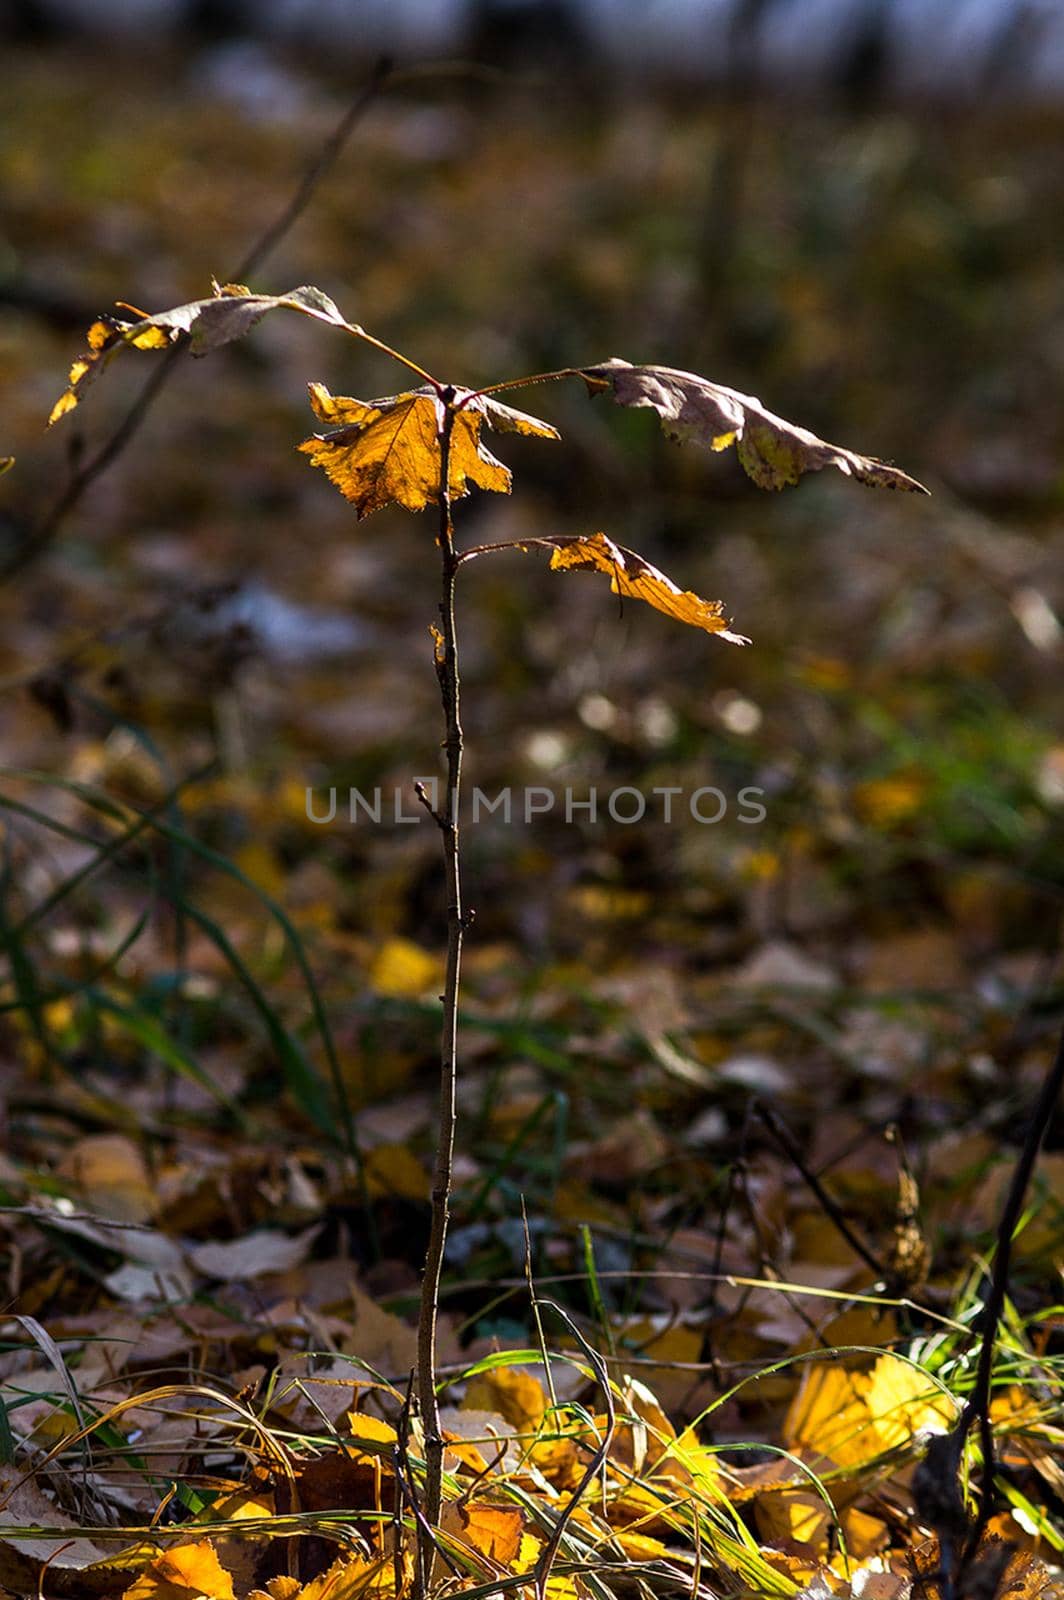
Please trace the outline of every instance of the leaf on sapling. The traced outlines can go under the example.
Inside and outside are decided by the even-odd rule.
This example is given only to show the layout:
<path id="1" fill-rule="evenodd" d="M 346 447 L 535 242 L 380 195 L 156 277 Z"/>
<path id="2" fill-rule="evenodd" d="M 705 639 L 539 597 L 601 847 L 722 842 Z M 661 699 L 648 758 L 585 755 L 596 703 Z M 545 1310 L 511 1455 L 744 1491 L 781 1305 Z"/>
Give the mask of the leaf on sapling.
<path id="1" fill-rule="evenodd" d="M 302 286 L 278 296 L 254 294 L 242 285 L 215 286 L 214 296 L 150 315 L 124 305 L 120 308 L 133 312 L 136 320 L 128 321 L 109 316 L 96 319 L 87 332 L 87 350 L 71 365 L 68 388 L 54 406 L 49 418 L 49 427 L 77 406 L 89 385 L 118 352 L 129 345 L 138 349 L 166 349 L 187 338 L 193 355 L 200 356 L 244 336 L 271 310 L 290 309 L 340 328 L 350 326 L 330 298 L 314 286 Z"/>
<path id="2" fill-rule="evenodd" d="M 8 471 L 15 465 L 15 456 L 2 456 L 0 459 L 0 477 Z"/>
<path id="3" fill-rule="evenodd" d="M 513 547 L 523 550 L 548 549 L 552 552 L 550 566 L 553 571 L 594 570 L 610 575 L 612 593 L 641 600 L 676 620 L 698 627 L 731 643 L 743 645 L 751 641 L 731 630 L 721 602 L 706 600 L 691 591 L 683 591 L 664 574 L 636 552 L 616 544 L 601 531 L 589 536 L 546 536 L 516 541 Z M 472 548 L 463 560 L 485 553 Z"/>
<path id="4" fill-rule="evenodd" d="M 350 397 L 334 396 L 323 386 L 314 382 L 308 386 L 312 407 L 321 421 L 337 425 L 302 442 L 299 447 L 355 507 L 359 519 L 394 502 L 416 512 L 438 501 L 441 457 L 440 438 L 444 403 L 431 386 L 367 402 Z M 536 418 L 471 391 L 456 390 L 452 404 L 454 415 L 449 454 L 449 493 L 454 499 L 467 495 L 470 483 L 495 492 L 510 493 L 511 473 L 485 446 L 480 436 L 484 422 L 498 430 L 551 439 L 559 437 L 556 429 Z"/>
<path id="5" fill-rule="evenodd" d="M 692 440 L 718 452 L 736 443 L 738 457 L 745 471 L 760 488 L 775 490 L 797 483 L 802 474 L 831 467 L 867 485 L 927 494 L 926 488 L 901 470 L 875 459 L 824 441 L 811 432 L 766 410 L 759 400 L 714 383 L 698 375 L 662 366 L 635 366 L 618 357 L 579 371 L 593 394 L 612 387 L 615 402 L 626 407 L 644 407 L 657 411 L 665 434 L 676 441 Z"/>

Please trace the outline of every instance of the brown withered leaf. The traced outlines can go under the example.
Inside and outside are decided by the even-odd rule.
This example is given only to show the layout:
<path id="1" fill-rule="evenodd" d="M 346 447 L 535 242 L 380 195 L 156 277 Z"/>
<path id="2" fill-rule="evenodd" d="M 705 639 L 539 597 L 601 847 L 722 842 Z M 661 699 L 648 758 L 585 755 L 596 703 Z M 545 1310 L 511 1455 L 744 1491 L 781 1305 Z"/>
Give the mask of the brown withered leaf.
<path id="1" fill-rule="evenodd" d="M 443 402 L 430 386 L 368 402 L 332 394 L 318 383 L 308 385 L 312 407 L 321 421 L 336 425 L 328 433 L 312 436 L 299 446 L 355 506 L 359 519 L 394 502 L 416 512 L 438 501 L 441 457 L 439 435 L 443 419 Z M 449 492 L 454 499 L 467 495 L 470 483 L 487 490 L 509 494 L 512 474 L 486 448 L 480 437 L 483 422 L 498 430 L 557 440 L 559 434 L 547 423 L 482 396 L 466 397 L 471 391 L 457 391 L 449 456 Z"/>
<path id="2" fill-rule="evenodd" d="M 641 600 L 676 620 L 696 626 L 729 642 L 742 645 L 750 642 L 747 638 L 730 630 L 721 602 L 706 600 L 690 591 L 682 591 L 663 573 L 634 551 L 616 544 L 601 531 L 589 536 L 548 536 L 517 541 L 514 547 L 526 551 L 538 548 L 551 549 L 551 570 L 594 570 L 609 574 L 613 593 Z M 480 551 L 470 550 L 469 556 L 478 555 Z"/>
<path id="3" fill-rule="evenodd" d="M 192 354 L 199 356 L 245 335 L 272 309 L 290 309 L 335 326 L 350 327 L 330 298 L 314 286 L 302 286 L 278 296 L 254 294 L 242 285 L 215 286 L 214 296 L 150 315 L 122 306 L 133 312 L 136 320 L 128 321 L 110 316 L 98 318 L 87 331 L 87 350 L 71 365 L 68 388 L 55 404 L 48 419 L 50 426 L 78 405 L 89 385 L 119 351 L 128 346 L 140 349 L 165 349 L 188 337 Z"/>
<path id="4" fill-rule="evenodd" d="M 635 366 L 618 357 L 579 371 L 593 393 L 611 387 L 618 405 L 655 409 L 667 436 L 677 441 L 692 440 L 718 452 L 735 443 L 742 467 L 760 488 L 776 490 L 797 482 L 804 473 L 831 467 L 870 486 L 928 493 L 924 486 L 897 468 L 824 441 L 812 433 L 766 410 L 758 399 L 714 383 L 698 375 L 662 366 Z"/>

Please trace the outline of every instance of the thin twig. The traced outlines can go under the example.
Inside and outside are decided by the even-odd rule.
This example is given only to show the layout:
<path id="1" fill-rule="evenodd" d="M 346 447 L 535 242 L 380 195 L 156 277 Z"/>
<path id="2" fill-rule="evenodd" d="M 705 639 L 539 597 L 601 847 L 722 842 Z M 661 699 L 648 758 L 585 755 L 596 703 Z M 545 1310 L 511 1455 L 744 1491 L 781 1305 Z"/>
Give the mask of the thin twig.
<path id="1" fill-rule="evenodd" d="M 828 1193 L 804 1160 L 801 1150 L 785 1125 L 768 1106 L 758 1102 L 753 1109 L 814 1194 L 831 1222 L 854 1251 L 879 1278 L 886 1279 L 889 1275 L 883 1265 L 849 1224 L 837 1204 Z"/>
<path id="2" fill-rule="evenodd" d="M 187 349 L 187 341 L 182 341 L 166 352 L 109 438 L 93 455 L 77 466 L 51 508 L 0 566 L 0 581 L 19 572 L 46 549 L 62 525 L 89 489 L 127 448 Z M 384 59 L 378 62 L 334 130 L 303 175 L 293 195 L 228 276 L 229 281 L 241 282 L 260 268 L 308 206 L 318 186 L 335 163 L 349 137 L 375 99 L 387 86 L 391 64 Z"/>
<path id="3" fill-rule="evenodd" d="M 459 838 L 459 807 L 463 741 L 460 717 L 460 689 L 455 618 L 455 590 L 458 567 L 451 513 L 450 470 L 454 391 L 446 388 L 441 395 L 439 509 L 439 542 L 441 573 L 440 625 L 436 642 L 436 667 L 444 713 L 447 790 L 437 816 L 442 838 L 446 880 L 448 937 L 441 1042 L 439 1118 L 431 1206 L 430 1234 L 421 1292 L 418 1331 L 417 1392 L 424 1433 L 425 1463 L 424 1521 L 430 1529 L 439 1521 L 442 1490 L 443 1445 L 437 1392 L 436 1342 L 441 1277 L 449 1217 L 456 1121 L 457 1040 L 460 971 L 463 936 L 469 920 L 463 906 Z M 424 1597 L 431 1573 L 432 1542 L 420 1520 L 418 1590 Z"/>
<path id="4" fill-rule="evenodd" d="M 318 186 L 337 160 L 351 134 L 378 95 L 386 88 L 393 63 L 383 56 L 375 64 L 366 83 L 362 87 L 302 177 L 292 197 L 249 250 L 234 272 L 232 281 L 242 282 L 256 272 L 298 220 L 311 201 Z"/>
<path id="5" fill-rule="evenodd" d="M 502 381 L 477 389 L 464 397 L 463 404 L 467 405 L 476 398 L 516 388 L 526 387 L 548 382 L 561 380 L 570 377 L 583 377 L 583 372 L 577 368 L 565 368 Z"/>
<path id="6" fill-rule="evenodd" d="M 1013 1237 L 1022 1214 L 1026 1193 L 1040 1148 L 1064 1084 L 1064 1032 L 1046 1075 L 1013 1174 L 1000 1218 L 990 1288 L 983 1308 L 981 1343 L 975 1385 L 952 1434 L 959 1455 L 969 1431 L 977 1421 L 982 1455 L 979 1508 L 961 1559 L 962 1574 L 972 1560 L 991 1515 L 993 1506 L 995 1456 L 990 1412 L 993 1364 L 998 1329 L 1008 1292 Z"/>

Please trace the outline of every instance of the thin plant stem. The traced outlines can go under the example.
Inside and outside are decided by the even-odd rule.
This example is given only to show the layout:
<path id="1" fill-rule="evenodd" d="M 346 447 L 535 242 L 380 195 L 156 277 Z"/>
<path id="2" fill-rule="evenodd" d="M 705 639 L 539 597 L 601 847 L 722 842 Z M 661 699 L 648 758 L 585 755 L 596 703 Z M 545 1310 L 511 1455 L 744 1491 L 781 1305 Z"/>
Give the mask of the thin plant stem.
<path id="1" fill-rule="evenodd" d="M 465 405 L 475 398 L 504 391 L 584 375 L 580 369 L 569 367 L 499 382 L 479 388 L 463 399 Z"/>
<path id="2" fill-rule="evenodd" d="M 281 211 L 249 249 L 233 275 L 235 281 L 241 282 L 255 273 L 308 207 L 322 180 L 334 165 L 353 131 L 378 96 L 388 87 L 392 66 L 389 58 L 383 57 L 374 64 L 368 79 L 346 110 L 342 118 L 306 170 L 294 192 Z"/>
<path id="3" fill-rule="evenodd" d="M 754 1108 L 756 1114 L 794 1165 L 819 1202 L 828 1218 L 852 1249 L 880 1279 L 889 1277 L 883 1265 L 849 1224 L 838 1206 L 803 1159 L 800 1148 L 780 1118 L 765 1103 L 757 1102 Z"/>
<path id="4" fill-rule="evenodd" d="M 437 1392 L 437 1326 L 441 1277 L 449 1215 L 455 1141 L 458 1007 L 462 942 L 469 920 L 462 901 L 459 812 L 463 739 L 460 718 L 460 686 L 455 618 L 455 592 L 458 560 L 454 545 L 450 498 L 450 468 L 454 391 L 448 387 L 441 392 L 439 519 L 441 594 L 435 652 L 445 722 L 446 790 L 442 803 L 432 810 L 442 836 L 446 881 L 448 938 L 441 1038 L 439 1119 L 431 1204 L 430 1235 L 422 1284 L 418 1328 L 417 1393 L 424 1434 L 425 1462 L 424 1523 L 419 1522 L 419 1593 L 427 1592 L 433 1553 L 430 1531 L 439 1521 L 442 1490 L 443 1448 Z"/>
<path id="5" fill-rule="evenodd" d="M 1008 1292 L 1013 1241 L 1037 1158 L 1064 1086 L 1064 1032 L 1046 1074 L 1015 1165 L 999 1223 L 990 1287 L 982 1313 L 982 1334 L 975 1385 L 953 1433 L 962 1446 L 973 1425 L 977 1425 L 982 1457 L 978 1512 L 962 1558 L 962 1567 L 966 1567 L 973 1557 L 993 1511 L 995 1458 L 990 1410 L 996 1340 Z"/>
<path id="6" fill-rule="evenodd" d="M 457 554 L 457 559 L 460 564 L 483 555 L 512 550 L 524 551 L 528 543 L 535 542 L 527 539 L 526 541 L 503 541 L 468 547 Z"/>
<path id="7" fill-rule="evenodd" d="M 359 325 L 344 322 L 344 327 L 347 332 L 393 359 L 421 378 L 441 396 L 444 391 L 444 386 L 422 367 L 392 347 L 370 334 Z"/>

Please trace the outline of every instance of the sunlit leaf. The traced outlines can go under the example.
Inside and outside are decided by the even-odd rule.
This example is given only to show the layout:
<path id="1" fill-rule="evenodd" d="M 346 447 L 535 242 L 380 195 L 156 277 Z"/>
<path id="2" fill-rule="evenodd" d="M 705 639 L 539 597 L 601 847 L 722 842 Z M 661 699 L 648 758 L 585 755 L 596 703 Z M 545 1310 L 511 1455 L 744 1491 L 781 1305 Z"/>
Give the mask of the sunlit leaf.
<path id="1" fill-rule="evenodd" d="M 786 1446 L 816 1458 L 825 1458 L 842 1468 L 858 1467 L 891 1450 L 911 1444 L 921 1434 L 946 1431 L 956 1416 L 956 1404 L 937 1387 L 927 1375 L 900 1357 L 888 1352 L 882 1355 L 868 1373 L 853 1373 L 835 1365 L 808 1367 L 785 1420 L 783 1433 Z"/>
<path id="2" fill-rule="evenodd" d="M 298 1593 L 298 1600 L 368 1600 L 368 1596 L 376 1600 L 396 1594 L 396 1561 L 390 1553 L 375 1559 L 343 1556 L 316 1579 L 305 1585 Z M 402 1593 L 410 1575 L 409 1557 L 404 1554 L 401 1575 Z"/>
<path id="3" fill-rule="evenodd" d="M 636 552 L 616 544 L 603 533 L 586 536 L 547 536 L 518 541 L 516 547 L 526 551 L 541 548 L 551 550 L 551 568 L 558 571 L 591 570 L 606 573 L 611 579 L 611 589 L 616 594 L 641 600 L 676 620 L 695 626 L 735 644 L 746 644 L 750 640 L 730 630 L 721 602 L 706 600 L 690 591 L 683 591 L 664 574 Z"/>
<path id="4" fill-rule="evenodd" d="M 827 1553 L 829 1535 L 832 1527 L 832 1512 L 825 1500 L 812 1489 L 801 1488 L 762 1495 L 755 1504 L 755 1514 L 758 1531 L 766 1542 L 799 1545 L 806 1552 L 821 1556 Z"/>
<path id="5" fill-rule="evenodd" d="M 333 426 L 330 432 L 306 439 L 300 447 L 356 508 L 359 519 L 393 502 L 415 511 L 438 501 L 441 463 L 440 431 L 444 413 L 443 401 L 428 387 L 368 402 L 333 395 L 320 384 L 309 384 L 311 404 L 320 420 Z M 483 424 L 505 431 L 556 439 L 559 435 L 550 425 L 484 397 L 458 390 L 449 453 L 448 492 L 456 499 L 468 494 L 470 485 L 501 493 L 511 491 L 510 471 L 489 452 L 480 437 Z"/>
<path id="6" fill-rule="evenodd" d="M 869 1414 L 884 1448 L 892 1448 L 909 1443 L 917 1434 L 946 1432 L 956 1419 L 957 1407 L 922 1371 L 888 1351 L 878 1359 L 870 1372 L 858 1379 Z"/>
<path id="7" fill-rule="evenodd" d="M 16 457 L 12 456 L 2 456 L 0 459 L 0 476 L 9 471 L 15 464 Z"/>
<path id="8" fill-rule="evenodd" d="M 661 1540 L 640 1533 L 621 1529 L 617 1531 L 614 1536 L 616 1542 L 632 1562 L 646 1562 L 665 1558 L 668 1554 L 668 1546 Z"/>
<path id="9" fill-rule="evenodd" d="M 349 1410 L 344 1415 L 351 1430 L 352 1442 L 364 1454 L 384 1457 L 390 1461 L 397 1441 L 396 1431 L 390 1424 L 380 1419 L 356 1410 Z"/>
<path id="10" fill-rule="evenodd" d="M 289 309 L 338 327 L 350 326 L 328 296 L 314 286 L 302 286 L 279 296 L 253 294 L 242 285 L 216 286 L 215 295 L 151 315 L 136 313 L 134 322 L 109 316 L 96 319 L 87 332 L 87 350 L 73 362 L 69 375 L 69 386 L 50 411 L 49 426 L 76 407 L 93 380 L 119 351 L 127 346 L 149 350 L 166 349 L 188 337 L 193 355 L 202 355 L 247 334 L 270 310 Z"/>
<path id="11" fill-rule="evenodd" d="M 539 1427 L 545 1415 L 547 1402 L 543 1387 L 536 1378 L 520 1369 L 501 1367 L 481 1373 L 468 1382 L 462 1404 L 464 1409 L 496 1413 L 513 1426 L 520 1435 L 534 1433 Z"/>
<path id="12" fill-rule="evenodd" d="M 718 452 L 735 443 L 742 467 L 760 488 L 777 489 L 796 483 L 804 473 L 830 467 L 871 486 L 927 493 L 925 487 L 903 472 L 880 461 L 819 439 L 816 435 L 766 410 L 758 399 L 714 383 L 696 374 L 661 366 L 635 366 L 618 357 L 580 371 L 592 391 L 612 387 L 614 399 L 623 406 L 651 408 L 657 412 L 667 435 L 674 440 L 692 440 Z"/>
<path id="13" fill-rule="evenodd" d="M 453 1534 L 480 1554 L 503 1566 L 509 1566 L 519 1552 L 525 1518 L 517 1506 L 498 1506 L 485 1501 L 462 1502 L 449 1502 L 444 1506 L 442 1524 L 444 1532 Z"/>
<path id="14" fill-rule="evenodd" d="M 875 1458 L 882 1450 L 859 1385 L 859 1377 L 842 1367 L 819 1364 L 805 1368 L 800 1386 L 784 1420 L 783 1441 L 785 1446 L 820 1460 L 824 1458 L 840 1467 L 855 1467 Z"/>
<path id="15" fill-rule="evenodd" d="M 125 1592 L 122 1600 L 235 1600 L 232 1576 L 224 1569 L 210 1540 L 204 1539 L 195 1542 L 170 1548 L 155 1558 Z"/>

